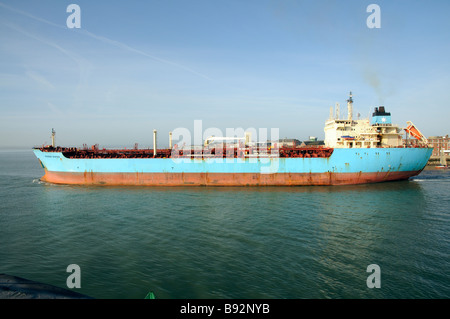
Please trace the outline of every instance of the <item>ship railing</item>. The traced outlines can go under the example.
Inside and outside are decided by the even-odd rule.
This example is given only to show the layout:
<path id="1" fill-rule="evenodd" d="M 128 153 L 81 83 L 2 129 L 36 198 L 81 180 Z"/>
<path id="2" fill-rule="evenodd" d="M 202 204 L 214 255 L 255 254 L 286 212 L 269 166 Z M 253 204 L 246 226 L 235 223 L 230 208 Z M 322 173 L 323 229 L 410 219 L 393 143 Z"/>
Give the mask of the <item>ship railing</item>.
<path id="1" fill-rule="evenodd" d="M 284 158 L 295 157 L 329 157 L 334 149 L 320 146 L 296 147 L 284 147 L 280 148 L 272 147 L 265 148 L 249 147 L 229 149 L 224 150 L 220 149 L 192 150 L 178 150 L 174 152 L 170 149 L 159 149 L 155 155 L 152 149 L 99 149 L 97 144 L 95 147 L 81 149 L 74 147 L 56 147 L 46 146 L 36 148 L 46 152 L 61 152 L 65 157 L 82 159 L 102 158 L 106 159 L 111 158 L 166 158 L 175 157 L 199 159 L 200 158 L 275 158 L 280 157 Z"/>

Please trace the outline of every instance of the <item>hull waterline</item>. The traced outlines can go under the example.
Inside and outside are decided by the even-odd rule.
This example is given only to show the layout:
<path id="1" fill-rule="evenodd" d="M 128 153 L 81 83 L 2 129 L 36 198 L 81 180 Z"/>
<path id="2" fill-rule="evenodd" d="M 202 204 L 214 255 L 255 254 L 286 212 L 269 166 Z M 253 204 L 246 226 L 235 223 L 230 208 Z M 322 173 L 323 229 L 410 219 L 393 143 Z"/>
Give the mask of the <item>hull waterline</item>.
<path id="1" fill-rule="evenodd" d="M 288 173 L 268 174 L 244 173 L 87 173 L 53 172 L 47 171 L 41 180 L 47 182 L 57 184 L 90 185 L 131 186 L 131 185 L 144 186 L 296 186 L 329 185 L 347 185 L 373 183 L 400 180 L 405 180 L 420 173 L 420 171 L 394 172 L 358 173 Z"/>

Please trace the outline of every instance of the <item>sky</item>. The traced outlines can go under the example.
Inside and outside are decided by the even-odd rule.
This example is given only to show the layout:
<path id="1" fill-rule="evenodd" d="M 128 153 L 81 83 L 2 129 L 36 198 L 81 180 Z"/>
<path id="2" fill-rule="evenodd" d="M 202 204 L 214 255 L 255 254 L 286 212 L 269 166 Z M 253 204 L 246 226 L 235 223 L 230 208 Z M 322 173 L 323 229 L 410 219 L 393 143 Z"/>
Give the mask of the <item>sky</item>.
<path id="1" fill-rule="evenodd" d="M 392 113 L 392 122 L 406 128 L 406 121 L 411 121 L 427 136 L 449 134 L 450 102 L 450 2 L 446 0 L 421 1 L 303 0 L 238 0 L 92 1 L 70 0 L 10 1 L 0 0 L 0 148 L 28 148 L 50 143 L 52 127 L 56 132 L 56 144 L 63 146 L 99 145 L 105 147 L 153 147 L 153 129 L 158 130 L 158 145 L 168 146 L 168 133 L 178 128 L 193 130 L 194 121 L 201 120 L 203 130 L 216 127 L 225 134 L 226 128 L 265 129 L 277 128 L 281 138 L 308 139 L 310 135 L 324 139 L 324 124 L 336 102 L 340 104 L 341 114 L 345 113 L 349 90 L 354 94 L 354 117 L 368 118 L 375 107 L 382 105 Z M 380 28 L 369 28 L 367 7 L 373 3 L 380 7 Z M 66 21 L 73 12 L 66 12 L 71 3 L 80 7 L 80 28 L 69 28 Z"/>

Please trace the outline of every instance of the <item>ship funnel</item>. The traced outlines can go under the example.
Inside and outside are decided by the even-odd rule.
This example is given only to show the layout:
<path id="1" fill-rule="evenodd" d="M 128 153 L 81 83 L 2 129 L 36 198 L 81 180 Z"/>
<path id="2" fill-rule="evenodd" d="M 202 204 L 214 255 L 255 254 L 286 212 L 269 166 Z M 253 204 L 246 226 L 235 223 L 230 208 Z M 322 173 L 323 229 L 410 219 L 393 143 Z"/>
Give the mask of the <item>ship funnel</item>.
<path id="1" fill-rule="evenodd" d="M 153 131 L 153 148 L 154 148 L 153 152 L 153 156 L 156 156 L 157 152 L 157 131 L 155 128 Z"/>

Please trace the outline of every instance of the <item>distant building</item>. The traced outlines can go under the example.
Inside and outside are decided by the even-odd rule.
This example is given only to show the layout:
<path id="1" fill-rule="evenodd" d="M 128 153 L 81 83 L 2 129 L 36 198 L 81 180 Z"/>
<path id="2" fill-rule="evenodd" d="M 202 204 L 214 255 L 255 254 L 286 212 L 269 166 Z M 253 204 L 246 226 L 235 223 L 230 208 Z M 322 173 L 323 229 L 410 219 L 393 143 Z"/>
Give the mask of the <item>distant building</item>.
<path id="1" fill-rule="evenodd" d="M 450 150 L 450 138 L 448 134 L 445 136 L 432 136 L 427 138 L 428 140 L 428 146 L 433 147 L 433 151 L 432 156 L 436 156 L 447 155 Z M 418 140 L 414 138 L 410 138 L 408 139 L 404 139 L 403 142 L 406 145 L 410 145 L 414 146 L 419 144 Z"/>
<path id="2" fill-rule="evenodd" d="M 444 152 L 449 150 L 450 148 L 450 139 L 448 135 L 448 134 L 445 136 L 432 136 L 428 138 L 429 146 L 433 147 L 433 151 L 432 156 L 439 156 L 444 154 Z"/>
<path id="3" fill-rule="evenodd" d="M 278 144 L 279 142 L 279 147 L 283 147 L 294 148 L 301 145 L 301 141 L 300 141 L 296 139 L 289 139 L 285 138 L 287 139 L 279 139 Z"/>
<path id="4" fill-rule="evenodd" d="M 316 139 L 318 138 L 316 137 L 311 136 L 310 135 L 309 140 L 303 141 L 304 142 L 300 145 L 303 146 L 312 146 L 325 145 L 324 141 Z"/>

